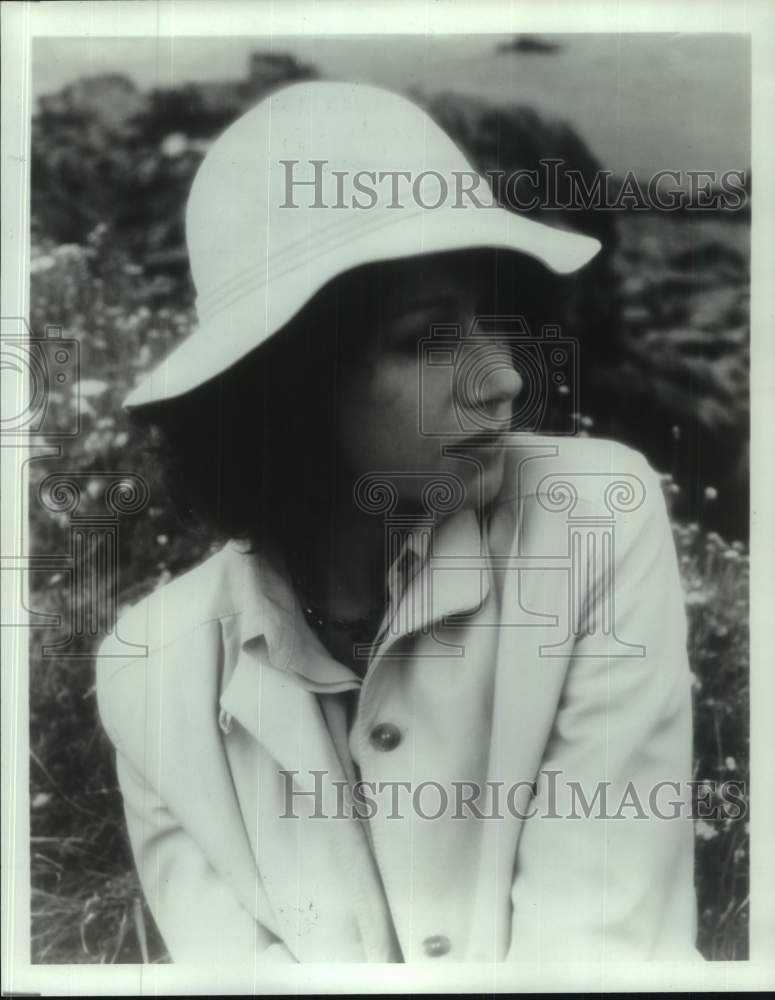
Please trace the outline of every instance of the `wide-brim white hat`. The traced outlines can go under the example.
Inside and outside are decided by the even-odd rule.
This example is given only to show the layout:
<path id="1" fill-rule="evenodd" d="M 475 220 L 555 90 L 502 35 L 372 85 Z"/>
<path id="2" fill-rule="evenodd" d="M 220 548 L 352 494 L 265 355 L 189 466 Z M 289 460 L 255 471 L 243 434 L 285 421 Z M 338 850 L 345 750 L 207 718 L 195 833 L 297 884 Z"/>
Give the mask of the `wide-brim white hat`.
<path id="1" fill-rule="evenodd" d="M 322 288 L 335 277 L 360 265 L 455 250 L 497 248 L 527 254 L 560 275 L 578 270 L 598 252 L 601 243 L 591 237 L 550 227 L 496 205 L 486 178 L 479 177 L 453 140 L 416 104 L 392 92 L 365 84 L 316 81 L 293 84 L 274 92 L 232 124 L 210 147 L 192 183 L 186 214 L 186 240 L 197 297 L 197 328 L 126 397 L 124 407 L 131 409 L 178 397 L 225 371 L 283 327 Z"/>

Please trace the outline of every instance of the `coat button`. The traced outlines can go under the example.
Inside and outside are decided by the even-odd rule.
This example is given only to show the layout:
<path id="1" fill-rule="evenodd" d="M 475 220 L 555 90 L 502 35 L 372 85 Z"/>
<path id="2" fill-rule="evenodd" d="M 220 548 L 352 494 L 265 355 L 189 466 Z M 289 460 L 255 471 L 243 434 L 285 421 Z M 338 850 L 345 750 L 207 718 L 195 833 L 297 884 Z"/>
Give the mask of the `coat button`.
<path id="1" fill-rule="evenodd" d="M 438 934 L 427 937 L 423 942 L 423 948 L 426 954 L 430 957 L 439 957 L 449 953 L 451 946 L 451 941 L 444 935 Z"/>
<path id="2" fill-rule="evenodd" d="M 401 733 L 398 727 L 391 723 L 382 723 L 374 727 L 370 734 L 370 742 L 373 748 L 379 751 L 391 751 L 400 744 L 402 738 Z"/>

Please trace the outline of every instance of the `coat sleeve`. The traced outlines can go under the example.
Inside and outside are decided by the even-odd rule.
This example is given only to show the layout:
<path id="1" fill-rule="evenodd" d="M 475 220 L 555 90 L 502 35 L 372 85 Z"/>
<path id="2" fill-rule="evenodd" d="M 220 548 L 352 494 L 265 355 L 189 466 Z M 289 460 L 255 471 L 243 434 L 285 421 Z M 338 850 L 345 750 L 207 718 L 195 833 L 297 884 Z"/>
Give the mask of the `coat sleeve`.
<path id="1" fill-rule="evenodd" d="M 227 964 L 248 967 L 267 962 L 295 962 L 294 958 L 283 943 L 257 921 L 241 904 L 229 887 L 214 870 L 194 838 L 182 825 L 150 781 L 136 765 L 137 755 L 126 752 L 117 726 L 112 723 L 117 713 L 131 711 L 131 706 L 115 704 L 116 693 L 111 681 L 116 669 L 101 671 L 98 653 L 97 694 L 103 725 L 116 750 L 116 771 L 123 798 L 128 835 L 140 882 L 149 906 L 172 960 L 177 963 Z"/>
<path id="2" fill-rule="evenodd" d="M 691 676 L 687 657 L 684 600 L 670 524 L 658 477 L 638 455 L 637 472 L 645 490 L 643 501 L 634 511 L 615 516 L 613 578 L 586 562 L 581 579 L 596 578 L 582 609 L 555 721 L 542 760 L 529 817 L 523 824 L 512 890 L 512 924 L 508 961 L 572 959 L 597 962 L 651 959 L 695 959 L 696 907 L 693 877 L 693 827 L 689 807 L 692 766 Z M 600 631 L 612 596 L 614 632 L 601 648 Z"/>

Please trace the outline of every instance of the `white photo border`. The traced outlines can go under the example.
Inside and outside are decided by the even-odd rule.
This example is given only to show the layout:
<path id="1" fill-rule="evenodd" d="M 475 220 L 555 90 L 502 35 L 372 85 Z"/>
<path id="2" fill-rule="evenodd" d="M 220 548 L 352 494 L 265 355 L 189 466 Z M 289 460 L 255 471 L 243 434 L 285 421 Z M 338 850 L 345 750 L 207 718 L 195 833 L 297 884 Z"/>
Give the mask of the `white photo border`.
<path id="1" fill-rule="evenodd" d="M 481 965 L 408 966 L 276 965 L 247 970 L 201 966 L 144 966 L 32 965 L 29 959 L 30 929 L 28 750 L 28 672 L 25 623 L 20 610 L 16 628 L 2 628 L 2 990 L 67 995 L 111 995 L 372 992 L 525 992 L 642 990 L 699 991 L 755 990 L 775 987 L 775 956 L 771 947 L 775 913 L 775 853 L 772 849 L 775 801 L 769 793 L 771 760 L 775 759 L 775 730 L 770 717 L 775 698 L 775 676 L 771 667 L 771 622 L 775 593 L 775 457 L 771 429 L 775 424 L 775 190 L 770 182 L 775 164 L 771 126 L 775 113 L 775 5 L 762 0 L 733 5 L 723 0 L 624 3 L 569 0 L 502 0 L 464 3 L 451 0 L 332 0 L 323 4 L 311 0 L 191 2 L 19 2 L 2 3 L 2 277 L 0 313 L 3 317 L 28 315 L 29 242 L 30 62 L 32 39 L 39 36 L 149 36 L 422 33 L 625 32 L 743 33 L 750 36 L 752 49 L 752 174 L 756 188 L 752 217 L 751 364 L 752 443 L 751 564 L 751 887 L 750 960 L 730 962 L 607 964 L 552 963 L 539 966 Z M 14 552 L 27 514 L 23 448 L 2 448 L 2 553 Z M 21 405 L 27 389 L 20 377 L 16 390 Z"/>

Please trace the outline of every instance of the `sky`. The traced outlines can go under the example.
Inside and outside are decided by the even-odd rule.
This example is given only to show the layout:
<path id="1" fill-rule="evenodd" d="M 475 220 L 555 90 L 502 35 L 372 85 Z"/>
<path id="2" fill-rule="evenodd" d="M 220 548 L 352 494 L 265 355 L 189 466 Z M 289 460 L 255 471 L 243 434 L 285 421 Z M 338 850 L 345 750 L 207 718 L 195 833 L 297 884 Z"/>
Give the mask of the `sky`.
<path id="1" fill-rule="evenodd" d="M 194 81 L 244 78 L 249 54 L 254 51 L 288 52 L 315 66 L 324 76 L 375 83 L 400 91 L 417 88 L 430 93 L 443 90 L 480 95 L 494 101 L 527 105 L 574 125 L 604 166 L 620 176 L 630 169 L 643 179 L 660 170 L 747 170 L 750 166 L 750 71 L 748 40 L 741 34 L 605 34 L 543 35 L 560 47 L 554 53 L 496 53 L 496 46 L 511 36 L 456 35 L 188 38 L 36 38 L 33 47 L 32 96 L 53 92 L 80 77 L 106 73 L 123 73 L 142 88 L 171 86 Z"/>

